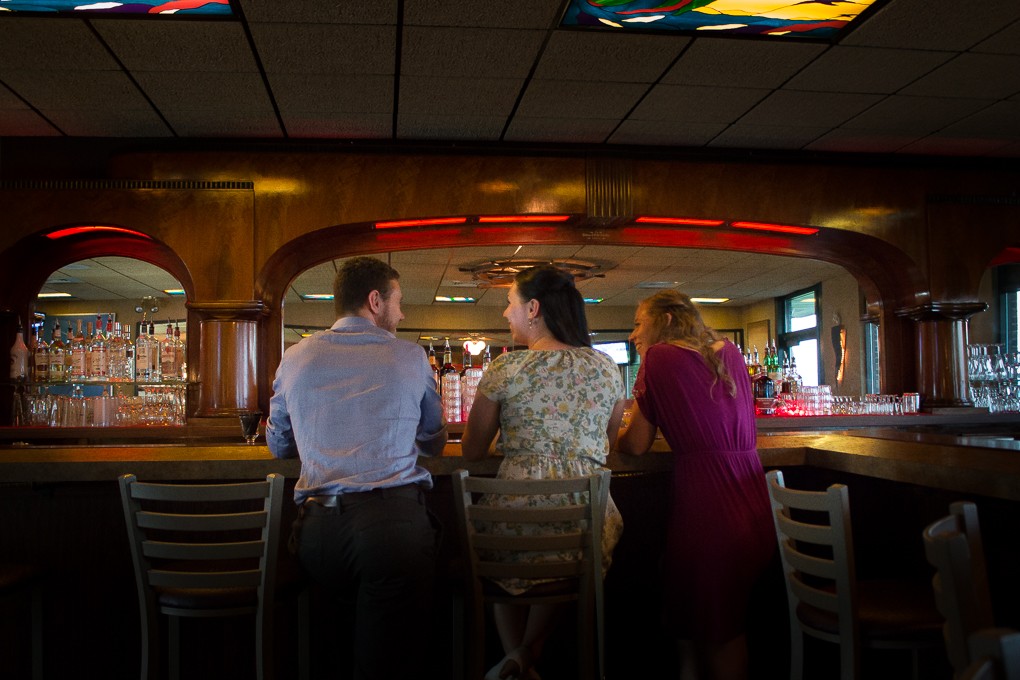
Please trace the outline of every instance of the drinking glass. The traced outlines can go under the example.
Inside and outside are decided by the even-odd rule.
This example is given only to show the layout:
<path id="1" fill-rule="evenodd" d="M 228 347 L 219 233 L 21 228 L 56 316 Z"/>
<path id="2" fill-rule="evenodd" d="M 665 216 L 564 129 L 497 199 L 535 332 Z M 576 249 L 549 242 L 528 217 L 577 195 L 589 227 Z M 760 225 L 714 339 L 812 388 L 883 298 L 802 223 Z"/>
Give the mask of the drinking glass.
<path id="1" fill-rule="evenodd" d="M 242 433 L 248 445 L 255 445 L 257 439 L 259 435 L 258 429 L 263 414 L 260 411 L 244 412 L 239 415 L 239 420 L 241 425 Z"/>

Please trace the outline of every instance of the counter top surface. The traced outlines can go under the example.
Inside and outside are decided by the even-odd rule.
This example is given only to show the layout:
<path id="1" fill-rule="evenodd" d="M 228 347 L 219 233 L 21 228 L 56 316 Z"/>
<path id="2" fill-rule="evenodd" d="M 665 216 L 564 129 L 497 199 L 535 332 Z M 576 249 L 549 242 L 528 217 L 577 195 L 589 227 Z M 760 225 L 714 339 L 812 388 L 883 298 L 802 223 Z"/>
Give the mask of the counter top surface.
<path id="1" fill-rule="evenodd" d="M 758 449 L 764 467 L 809 466 L 972 494 L 1020 500 L 1020 442 L 1006 437 L 976 437 L 921 433 L 885 428 L 855 430 L 787 433 L 759 432 Z M 301 470 L 298 459 L 274 459 L 263 443 L 251 446 L 233 443 L 189 443 L 138 443 L 97 446 L 54 445 L 8 446 L 0 448 L 0 482 L 8 484 L 33 484 L 110 481 L 127 472 L 149 479 L 232 479 L 259 476 L 274 472 L 295 478 Z M 639 456 L 611 453 L 607 464 L 618 475 L 658 473 L 672 469 L 672 454 L 665 442 L 659 438 L 647 454 Z M 476 474 L 495 474 L 499 464 L 498 456 L 470 462 L 461 457 L 459 442 L 450 442 L 440 457 L 419 459 L 434 475 L 447 475 L 462 467 Z"/>

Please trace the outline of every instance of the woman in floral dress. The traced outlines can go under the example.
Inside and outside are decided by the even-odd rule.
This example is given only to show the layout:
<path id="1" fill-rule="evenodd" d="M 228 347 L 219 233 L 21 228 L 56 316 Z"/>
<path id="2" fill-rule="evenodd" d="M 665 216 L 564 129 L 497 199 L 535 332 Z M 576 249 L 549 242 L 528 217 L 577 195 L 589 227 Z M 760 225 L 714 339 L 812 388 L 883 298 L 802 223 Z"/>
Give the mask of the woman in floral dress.
<path id="1" fill-rule="evenodd" d="M 543 479 L 587 476 L 604 467 L 623 412 L 623 385 L 618 366 L 606 355 L 591 348 L 583 300 L 574 285 L 572 276 L 550 264 L 522 271 L 508 292 L 508 306 L 502 315 L 508 320 L 515 345 L 526 345 L 529 350 L 506 353 L 493 360 L 480 382 L 462 441 L 462 455 L 471 460 L 485 458 L 498 431 L 495 452 L 503 456 L 497 477 L 507 479 Z M 502 678 L 539 678 L 534 667 L 555 624 L 556 606 L 495 605 L 496 624 L 506 656 L 486 676 L 487 680 Z M 610 496 L 603 535 L 603 569 L 607 568 L 624 523 Z M 512 594 L 523 593 L 535 583 L 517 580 L 498 583 Z M 542 504 L 557 505 L 568 501 L 563 495 L 545 498 Z M 513 502 L 511 498 L 499 496 L 482 502 Z"/>

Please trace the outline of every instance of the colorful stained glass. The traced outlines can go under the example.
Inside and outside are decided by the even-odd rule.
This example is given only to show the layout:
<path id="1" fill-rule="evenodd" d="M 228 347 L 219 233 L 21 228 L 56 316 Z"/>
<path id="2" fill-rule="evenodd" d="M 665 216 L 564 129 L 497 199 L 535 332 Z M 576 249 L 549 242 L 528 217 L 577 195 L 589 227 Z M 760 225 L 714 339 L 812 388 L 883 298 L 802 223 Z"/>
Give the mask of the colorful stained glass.
<path id="1" fill-rule="evenodd" d="M 228 0 L 130 0 L 125 2 L 103 1 L 90 2 L 79 0 L 0 0 L 0 12 L 58 14 L 66 15 L 101 14 L 183 15 L 224 16 L 233 16 L 233 11 Z"/>
<path id="2" fill-rule="evenodd" d="M 709 32 L 722 35 L 770 36 L 831 40 L 877 0 L 808 0 L 800 2 L 785 0 L 572 0 L 560 25 L 570 27 L 685 32 Z"/>

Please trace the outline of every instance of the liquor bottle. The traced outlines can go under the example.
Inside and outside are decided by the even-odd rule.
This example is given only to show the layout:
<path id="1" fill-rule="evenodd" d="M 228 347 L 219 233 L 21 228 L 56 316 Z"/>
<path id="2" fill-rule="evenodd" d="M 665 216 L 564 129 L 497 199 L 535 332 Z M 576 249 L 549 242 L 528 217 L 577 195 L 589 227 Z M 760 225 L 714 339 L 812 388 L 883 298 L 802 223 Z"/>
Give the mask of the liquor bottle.
<path id="1" fill-rule="evenodd" d="M 758 373 L 761 371 L 761 366 L 759 362 L 759 354 L 756 345 L 753 345 L 753 349 L 751 355 L 751 359 L 748 365 L 748 370 L 749 376 L 753 378 Z"/>
<path id="2" fill-rule="evenodd" d="M 438 363 L 435 350 L 432 342 L 430 340 L 429 344 L 429 348 L 427 353 L 429 366 L 432 370 L 433 375 L 436 385 L 436 389 L 439 390 L 441 385 L 440 378 L 440 367 Z"/>
<path id="3" fill-rule="evenodd" d="M 155 332 L 154 322 L 150 319 L 148 330 L 148 339 L 150 348 L 149 353 L 149 362 L 150 380 L 153 382 L 161 382 L 161 367 L 160 344 Z"/>
<path id="4" fill-rule="evenodd" d="M 490 351 L 487 345 L 483 357 L 482 364 L 482 368 L 483 372 L 488 369 L 491 362 Z"/>
<path id="5" fill-rule="evenodd" d="M 146 334 L 147 328 L 145 317 L 144 313 L 139 329 L 139 333 L 135 345 L 135 379 L 139 382 L 149 382 L 151 378 L 151 369 L 148 338 Z"/>
<path id="6" fill-rule="evenodd" d="M 177 380 L 177 372 L 175 363 L 176 353 L 173 337 L 173 331 L 172 326 L 169 322 L 166 327 L 165 336 L 160 342 L 160 371 L 161 377 L 164 382 L 170 382 Z"/>
<path id="7" fill-rule="evenodd" d="M 65 346 L 61 338 L 61 328 L 59 322 L 55 322 L 53 328 L 53 336 L 49 348 L 49 367 L 48 378 L 49 382 L 63 382 L 66 377 L 66 373 Z"/>
<path id="8" fill-rule="evenodd" d="M 90 352 L 90 370 L 91 376 L 94 381 L 107 381 L 109 378 L 110 358 L 109 351 L 109 339 L 103 332 L 103 326 L 101 318 L 98 314 L 97 317 L 96 325 Z"/>
<path id="9" fill-rule="evenodd" d="M 72 350 L 75 337 L 72 330 L 71 322 L 68 320 L 64 338 L 66 338 L 65 342 L 64 359 L 64 378 L 68 381 L 72 380 L 72 365 L 73 359 Z"/>
<path id="10" fill-rule="evenodd" d="M 83 338 L 83 344 L 85 353 L 84 366 L 84 371 L 83 375 L 85 380 L 93 380 L 92 365 L 92 345 L 94 340 L 93 331 L 93 323 L 90 321 L 86 323 L 86 329 Z"/>
<path id="11" fill-rule="evenodd" d="M 447 422 L 460 422 L 462 417 L 461 410 L 461 385 L 460 376 L 452 362 L 452 350 L 449 343 L 449 338 L 446 338 L 443 355 L 443 364 L 440 370 L 442 403 Z"/>
<path id="12" fill-rule="evenodd" d="M 85 340 L 83 332 L 83 321 L 79 318 L 77 321 L 77 329 L 70 343 L 70 365 L 68 375 L 68 380 L 77 381 L 85 380 L 87 376 L 86 369 L 86 351 Z"/>
<path id="13" fill-rule="evenodd" d="M 125 349 L 124 364 L 123 373 L 125 381 L 135 381 L 135 346 L 131 338 L 131 330 L 129 325 L 125 324 L 122 328 L 123 337 Z"/>
<path id="14" fill-rule="evenodd" d="M 19 320 L 15 338 L 10 351 L 11 360 L 10 373 L 10 378 L 15 381 L 25 381 L 28 377 L 28 364 L 29 350 L 24 340 L 24 332 Z"/>
<path id="15" fill-rule="evenodd" d="M 174 360 L 177 379 L 181 381 L 186 381 L 187 377 L 186 370 L 186 347 L 184 341 L 181 337 L 179 322 L 174 326 Z"/>
<path id="16" fill-rule="evenodd" d="M 111 381 L 123 381 L 123 374 L 124 348 L 121 333 L 120 322 L 115 323 L 108 321 L 107 326 L 108 360 L 108 379 Z"/>

